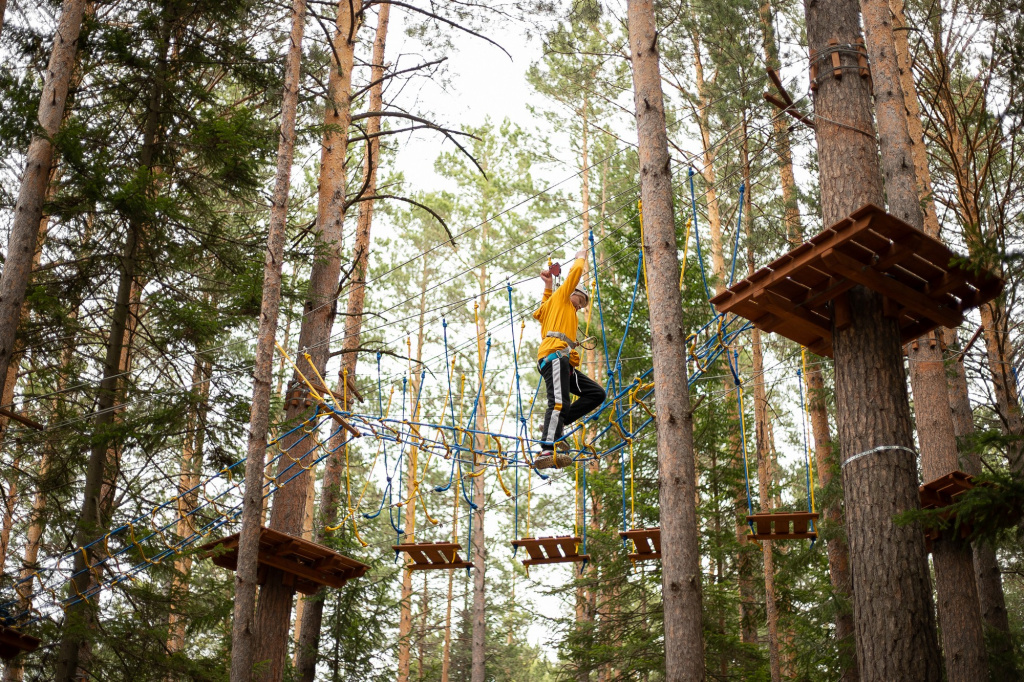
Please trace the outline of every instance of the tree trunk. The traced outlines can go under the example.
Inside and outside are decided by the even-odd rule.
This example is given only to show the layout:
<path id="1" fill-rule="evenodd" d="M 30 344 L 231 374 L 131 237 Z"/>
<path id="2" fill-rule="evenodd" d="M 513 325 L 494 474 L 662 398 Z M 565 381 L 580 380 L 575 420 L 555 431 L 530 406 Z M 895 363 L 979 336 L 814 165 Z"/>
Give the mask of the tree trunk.
<path id="1" fill-rule="evenodd" d="M 304 540 L 312 540 L 313 536 L 316 511 L 316 478 L 314 474 L 308 478 L 301 536 Z M 293 666 L 297 667 L 300 659 L 302 626 L 305 610 L 316 597 L 309 598 L 304 596 L 297 599 L 292 638 L 294 646 Z"/>
<path id="2" fill-rule="evenodd" d="M 311 364 L 322 377 L 325 371 L 341 266 L 340 254 L 346 190 L 345 159 L 351 113 L 350 107 L 353 59 L 358 20 L 354 6 L 346 0 L 341 0 L 338 7 L 333 53 L 341 60 L 340 64 L 332 60 L 328 91 L 330 99 L 325 109 L 325 130 L 321 160 L 317 221 L 316 255 L 311 272 L 308 294 L 298 338 L 298 345 L 304 355 L 297 362 Z M 283 678 L 295 586 L 284 584 L 280 570 L 270 568 L 267 579 L 261 588 L 256 618 L 260 653 L 269 663 L 258 679 L 269 681 Z M 295 476 L 290 485 L 284 485 L 275 492 L 270 522 L 271 529 L 297 536 L 301 531 L 309 471 L 304 471 L 296 476 L 293 466 L 307 468 L 315 455 L 311 452 L 295 462 L 289 457 L 279 459 L 277 486 Z M 298 401 L 288 401 L 286 420 L 294 423 L 307 410 L 301 397 Z M 302 433 L 296 432 L 282 440 L 281 448 L 286 451 L 301 439 Z M 311 637 L 319 637 L 319 624 L 309 630 L 306 622 L 301 628 Z M 302 390 L 303 384 L 297 373 L 293 375 L 291 387 Z M 310 603 L 307 613 L 316 611 L 315 604 L 323 605 L 322 599 Z"/>
<path id="3" fill-rule="evenodd" d="M 896 525 L 895 515 L 919 507 L 917 471 L 897 321 L 883 316 L 881 296 L 857 286 L 846 295 L 851 323 L 834 329 L 837 415 L 842 453 L 842 470 L 851 561 L 854 567 L 853 588 L 857 655 L 861 678 L 868 680 L 940 680 L 941 662 L 937 642 L 927 558 L 920 527 Z M 830 39 L 842 46 L 855 46 L 859 31 L 859 12 L 856 0 L 805 1 L 808 40 L 818 77 L 813 85 L 823 224 L 834 224 L 865 203 L 881 204 L 882 193 L 868 79 L 858 77 L 856 48 L 840 47 L 840 78 L 831 67 Z"/>
<path id="4" fill-rule="evenodd" d="M 270 216 L 254 374 L 253 398 L 251 405 L 241 529 L 239 540 L 234 602 L 230 682 L 250 682 L 252 675 L 256 628 L 254 617 L 257 585 L 257 562 L 262 510 L 262 497 L 273 372 L 273 361 L 281 294 L 281 278 L 291 172 L 294 150 L 296 117 L 306 5 L 305 0 L 293 0 L 290 43 L 286 59 L 280 133 L 274 191 Z"/>
<path id="5" fill-rule="evenodd" d="M 76 527 L 75 542 L 80 548 L 105 532 L 108 522 L 101 500 L 103 482 L 110 479 L 108 449 L 116 443 L 114 406 L 119 393 L 123 349 L 131 311 L 131 293 L 135 284 L 138 244 L 145 226 L 146 214 L 128 214 L 128 228 L 121 257 L 119 278 L 106 348 L 102 379 L 98 388 L 93 433 L 93 441 L 87 466 L 82 508 Z M 158 58 L 145 118 L 139 164 L 152 182 L 158 132 L 163 111 L 162 104 L 168 70 L 167 57 L 169 51 L 172 17 L 168 14 L 163 15 L 158 52 Z M 60 682 L 70 682 L 78 676 L 80 649 L 88 641 L 82 631 L 89 625 L 91 605 L 86 598 L 66 608 L 56 679 Z M 83 594 L 90 586 L 93 575 L 84 552 L 75 552 L 71 594 Z"/>
<path id="6" fill-rule="evenodd" d="M 18 326 L 32 268 L 32 260 L 37 246 L 45 196 L 53 162 L 54 148 L 52 140 L 57 133 L 63 118 L 67 96 L 74 66 L 86 0 L 64 0 L 52 48 L 38 113 L 38 121 L 42 132 L 33 136 L 26 155 L 26 163 L 19 190 L 0 283 L 0 377 L 6 377 L 12 358 Z"/>
<path id="7" fill-rule="evenodd" d="M 907 37 L 907 29 L 903 0 L 892 0 L 895 52 L 900 72 L 913 155 L 918 191 L 924 216 L 924 231 L 932 237 L 940 238 L 940 229 L 933 194 L 920 110 Z M 993 650 L 997 655 L 990 662 L 994 679 L 1016 679 L 1009 636 L 1009 626 L 999 566 L 994 548 L 989 544 L 975 543 L 973 547 L 975 576 L 982 617 L 985 623 L 998 632 Z M 981 474 L 980 454 L 966 442 L 975 431 L 963 362 L 957 362 L 947 374 L 949 394 L 955 434 L 959 444 L 961 470 L 973 475 Z M 943 330 L 945 343 L 950 347 L 956 347 L 956 333 L 952 330 Z"/>
<path id="8" fill-rule="evenodd" d="M 769 429 L 767 392 L 765 387 L 762 338 L 760 330 L 753 328 L 751 334 L 752 373 L 754 380 L 754 402 L 755 434 L 758 487 L 761 513 L 768 513 L 772 511 L 770 466 L 775 448 Z M 770 671 L 772 682 L 780 682 L 782 677 L 779 639 L 779 610 L 776 597 L 774 559 L 771 541 L 761 541 L 767 617 Z M 752 235 L 752 188 L 744 194 L 743 212 L 745 232 L 748 238 L 747 259 L 748 275 L 754 275 L 754 256 L 752 244 L 749 240 Z M 747 112 L 744 111 L 741 148 L 742 172 L 744 185 L 750 188 L 750 168 Z"/>
<path id="9" fill-rule="evenodd" d="M 645 213 L 644 257 L 648 260 L 650 319 L 654 369 L 662 544 L 663 548 L 662 573 L 666 666 L 665 678 L 668 682 L 704 680 L 704 659 L 701 617 L 701 576 L 695 496 L 696 486 L 695 460 L 685 346 L 685 330 L 679 286 L 680 269 L 676 238 L 670 169 L 654 10 L 652 0 L 629 0 L 627 15 L 639 148 L 641 192 Z"/>
<path id="10" fill-rule="evenodd" d="M 177 512 L 179 517 L 175 532 L 179 539 L 188 538 L 192 533 L 191 523 L 186 516 L 195 509 L 198 499 L 198 492 L 193 490 L 199 485 L 203 459 L 206 423 L 209 406 L 208 400 L 212 368 L 210 360 L 199 358 L 199 348 L 192 372 L 192 385 L 197 397 L 197 404 L 190 412 L 186 427 L 179 475 Z M 173 576 L 171 581 L 169 627 L 167 651 L 172 654 L 185 650 L 186 618 L 180 613 L 177 605 L 189 589 L 189 581 L 193 558 L 188 553 L 175 559 Z"/>
<path id="11" fill-rule="evenodd" d="M 841 682 L 856 682 L 859 678 L 855 654 L 853 616 L 850 606 L 851 594 L 851 579 L 849 567 L 849 549 L 843 534 L 838 531 L 844 523 L 841 501 L 836 501 L 821 506 L 821 518 L 837 529 L 836 535 L 826 540 L 830 580 L 837 599 L 835 637 L 840 653 L 843 669 Z M 804 379 L 808 396 L 807 408 L 814 442 L 814 459 L 818 470 L 820 488 L 828 488 L 838 467 L 832 444 L 821 363 L 813 362 L 805 368 Z M 784 217 L 788 239 L 794 247 L 801 244 L 804 238 L 791 152 L 790 128 L 780 113 L 772 118 L 784 207 Z M 768 66 L 777 70 L 781 67 L 774 28 L 774 11 L 770 0 L 765 0 L 761 6 L 761 19 L 764 36 L 765 55 Z"/>
<path id="12" fill-rule="evenodd" d="M 857 682 L 860 678 L 857 662 L 854 635 L 855 630 L 852 609 L 852 576 L 850 568 L 849 547 L 844 533 L 838 531 L 845 523 L 841 501 L 837 500 L 831 504 L 822 504 L 820 518 L 838 530 L 835 536 L 826 540 L 831 585 L 839 601 L 836 611 L 836 639 L 843 667 L 842 682 Z M 818 362 L 808 366 L 805 378 L 810 426 L 814 442 L 814 459 L 818 474 L 819 488 L 824 490 L 829 488 L 835 475 L 841 474 L 830 431 L 824 375 Z"/>
<path id="13" fill-rule="evenodd" d="M 471 510 L 472 522 L 473 584 L 471 682 L 486 682 L 486 586 L 485 577 L 487 553 L 485 539 L 484 517 L 486 496 L 486 463 L 476 461 L 479 455 L 474 455 L 473 473 L 478 474 L 473 480 L 473 499 L 477 509 Z M 483 432 L 487 432 L 487 398 L 484 382 L 483 366 L 485 362 L 487 333 L 486 314 L 488 305 L 487 292 L 489 288 L 489 280 L 486 263 L 480 267 L 478 274 L 479 294 L 476 310 L 476 336 L 478 356 L 478 368 L 479 402 L 477 407 L 474 439 L 476 453 L 486 449 L 487 443 Z M 488 234 L 486 222 L 481 233 L 481 246 L 486 248 Z"/>
<path id="14" fill-rule="evenodd" d="M 925 228 L 905 101 L 896 54 L 890 8 L 887 0 L 861 0 L 867 44 L 875 85 L 875 103 L 881 151 L 881 165 L 884 172 L 890 212 L 919 230 Z M 973 572 L 973 555 L 969 545 L 950 538 L 934 543 L 932 555 L 946 673 L 950 682 L 965 682 L 988 678 L 988 669 L 981 614 Z M 958 469 L 958 456 L 954 426 L 939 336 L 938 331 L 909 345 L 907 349 L 920 445 L 922 473 L 925 481 L 933 480 Z"/>
<path id="15" fill-rule="evenodd" d="M 325 148 L 321 177 L 321 203 L 323 203 L 328 174 L 334 178 L 332 182 L 340 183 L 335 198 L 342 203 L 345 197 L 345 172 L 344 165 L 351 112 L 351 89 L 355 44 L 354 38 L 361 18 L 348 12 L 351 7 L 342 0 L 339 4 L 335 51 L 342 63 L 332 68 L 330 89 L 335 102 L 335 107 L 328 107 L 327 123 L 336 128 L 334 145 L 339 146 L 331 155 Z M 372 217 L 370 202 L 361 202 L 353 253 L 352 282 L 348 297 L 339 381 L 341 386 L 355 379 L 363 309 Z M 298 661 L 298 679 L 305 682 L 314 680 L 323 615 L 324 593 L 322 589 L 315 598 L 310 598 L 303 613 L 302 636 Z M 323 528 L 336 524 L 339 501 L 339 489 L 344 463 L 341 457 L 333 455 L 325 462 L 320 509 L 321 525 L 316 528 L 315 537 L 319 539 Z M 374 46 L 373 69 L 382 68 L 390 5 L 381 5 Z M 371 138 L 365 158 L 365 169 L 372 183 L 376 182 L 378 138 Z M 330 442 L 331 451 L 339 452 L 348 436 L 341 432 Z M 379 130 L 379 118 L 370 118 L 367 131 Z M 325 208 L 322 204 L 319 215 L 325 215 Z M 337 286 L 337 272 L 334 281 Z"/>
<path id="16" fill-rule="evenodd" d="M 399 643 L 399 657 L 398 676 L 399 682 L 408 682 L 410 673 L 410 657 L 412 626 L 412 571 L 404 568 L 400 606 Z M 404 541 L 410 543 L 415 542 L 415 512 L 419 494 L 419 486 L 417 482 L 418 450 L 415 440 L 411 440 L 408 458 L 408 493 L 409 501 L 405 512 Z M 415 362 L 417 368 L 421 367 L 422 354 L 425 331 L 424 325 L 428 279 L 428 259 L 423 258 L 422 275 L 420 281 L 420 301 L 418 335 Z M 411 384 L 411 396 L 420 396 L 421 377 L 413 373 Z M 410 421 L 414 423 L 418 422 L 415 405 Z M 420 431 L 414 425 L 411 430 L 418 436 Z M 422 660 L 420 666 L 422 675 Z"/>
<path id="17" fill-rule="evenodd" d="M 728 285 L 723 244 L 719 201 L 717 197 L 717 186 L 716 157 L 711 139 L 710 108 L 713 103 L 704 73 L 700 37 L 694 32 L 693 36 L 696 83 L 700 108 L 697 117 L 702 139 L 704 166 L 701 174 L 704 179 L 706 188 L 704 194 L 707 203 L 709 234 L 711 245 L 711 266 L 716 294 L 723 292 Z M 747 544 L 747 525 L 744 518 L 747 512 L 746 492 L 742 485 L 735 488 L 734 507 L 734 529 L 739 550 L 736 560 L 737 579 L 740 597 L 740 617 L 741 641 L 750 644 L 757 644 L 756 604 L 753 560 Z M 737 431 L 729 434 L 728 443 L 734 466 L 743 467 L 742 441 Z M 726 396 L 736 390 L 730 377 L 723 377 L 723 387 Z M 730 402 L 729 407 L 733 422 L 739 427 L 738 407 Z"/>

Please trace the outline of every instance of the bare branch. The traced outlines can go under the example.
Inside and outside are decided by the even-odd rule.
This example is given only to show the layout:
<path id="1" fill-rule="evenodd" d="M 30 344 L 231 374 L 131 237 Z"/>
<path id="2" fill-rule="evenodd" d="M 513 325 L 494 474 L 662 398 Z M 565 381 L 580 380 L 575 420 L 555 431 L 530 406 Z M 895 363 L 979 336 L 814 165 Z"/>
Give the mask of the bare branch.
<path id="1" fill-rule="evenodd" d="M 346 203 L 345 209 L 347 210 L 352 204 L 364 201 L 368 201 L 380 199 L 391 199 L 406 202 L 421 208 L 429 213 L 442 225 L 449 237 L 449 241 L 454 249 L 455 247 L 454 237 L 448 226 L 442 217 L 431 208 L 421 203 L 409 198 L 395 195 L 390 195 L 386 194 L 382 195 L 375 195 L 358 197 Z"/>
<path id="2" fill-rule="evenodd" d="M 393 6 L 398 6 L 429 17 L 488 42 L 504 52 L 510 59 L 514 61 L 510 53 L 498 43 L 491 39 L 444 17 L 406 3 L 393 0 L 370 0 L 364 7 L 368 7 L 374 4 L 389 4 Z"/>

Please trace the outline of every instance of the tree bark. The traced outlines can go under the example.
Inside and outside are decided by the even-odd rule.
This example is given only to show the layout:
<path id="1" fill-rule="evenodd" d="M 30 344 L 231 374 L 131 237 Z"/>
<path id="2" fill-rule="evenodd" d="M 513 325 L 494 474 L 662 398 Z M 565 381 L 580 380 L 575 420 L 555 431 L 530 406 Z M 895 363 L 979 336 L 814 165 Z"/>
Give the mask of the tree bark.
<path id="1" fill-rule="evenodd" d="M 895 50 L 905 102 L 907 121 L 911 141 L 918 191 L 924 216 L 924 231 L 932 237 L 940 238 L 940 229 L 933 193 L 916 86 L 913 75 L 903 0 L 892 0 L 890 4 L 893 15 Z M 1000 571 L 994 547 L 985 543 L 975 543 L 973 547 L 975 578 L 982 617 L 985 623 L 998 633 L 993 644 L 995 657 L 989 662 L 994 679 L 1016 679 L 1017 672 L 1014 668 L 1008 621 Z M 975 430 L 963 362 L 956 362 L 947 374 L 950 403 L 962 470 L 972 475 L 981 474 L 980 455 L 968 442 Z M 956 332 L 947 329 L 942 333 L 948 347 L 956 347 Z"/>
<path id="2" fill-rule="evenodd" d="M 399 657 L 398 676 L 399 682 L 408 682 L 410 673 L 410 657 L 412 626 L 412 571 L 404 568 L 400 606 L 399 643 Z M 418 465 L 418 448 L 414 440 L 410 444 L 408 459 L 409 501 L 405 513 L 405 542 L 415 542 L 415 512 L 419 494 L 419 486 L 417 481 Z M 421 365 L 425 332 L 424 325 L 426 310 L 426 297 L 428 282 L 428 259 L 424 258 L 420 282 L 419 320 L 415 364 L 418 369 Z M 411 384 L 412 396 L 420 395 L 421 377 L 413 374 Z M 416 407 L 410 420 L 417 423 Z M 418 427 L 412 427 L 414 434 L 419 435 Z M 422 659 L 420 665 L 422 675 Z"/>
<path id="3" fill-rule="evenodd" d="M 754 380 L 754 407 L 756 455 L 760 509 L 762 513 L 770 513 L 772 508 L 770 467 L 775 448 L 769 428 L 767 392 L 765 388 L 762 338 L 760 330 L 753 328 L 751 334 L 752 373 Z M 779 610 L 776 597 L 774 559 L 772 541 L 761 541 L 766 605 L 770 671 L 772 682 L 780 682 L 782 678 L 779 629 Z M 751 241 L 752 231 L 752 188 L 744 193 L 743 211 L 745 232 L 748 238 L 747 265 L 749 275 L 753 275 L 755 260 Z M 743 183 L 750 188 L 750 168 L 747 112 L 744 111 L 741 152 Z"/>
<path id="4" fill-rule="evenodd" d="M 13 353 L 19 321 L 32 269 L 32 260 L 37 246 L 45 196 L 53 162 L 54 146 L 52 141 L 62 122 L 77 51 L 86 0 L 64 0 L 51 52 L 37 118 L 41 129 L 33 135 L 26 156 L 26 164 L 17 197 L 6 257 L 0 282 L 0 377 L 6 377 Z"/>
<path id="5" fill-rule="evenodd" d="M 131 309 L 131 293 L 135 284 L 138 246 L 147 218 L 146 213 L 132 213 L 127 216 L 128 228 L 120 261 L 120 272 L 105 354 L 102 379 L 99 386 L 93 428 L 93 443 L 88 460 L 81 513 L 76 525 L 75 542 L 80 548 L 105 531 L 110 522 L 101 501 L 103 481 L 110 479 L 108 449 L 115 444 L 117 436 L 113 428 L 116 415 L 114 409 L 121 382 L 121 364 Z M 167 60 L 173 18 L 168 13 L 162 17 L 157 62 L 143 127 L 142 144 L 139 156 L 139 167 L 147 174 L 151 186 L 168 69 Z M 82 630 L 89 625 L 91 604 L 87 598 L 67 607 L 58 659 L 56 679 L 61 682 L 72 682 L 79 674 L 80 648 L 88 641 Z M 83 594 L 89 587 L 94 577 L 84 552 L 75 552 L 71 594 Z"/>
<path id="6" fill-rule="evenodd" d="M 256 603 L 258 547 L 262 512 L 262 495 L 269 420 L 274 351 L 281 297 L 281 278 L 291 172 L 294 151 L 296 118 L 306 6 L 305 0 L 293 0 L 290 43 L 286 59 L 280 133 L 274 191 L 271 208 L 254 373 L 253 399 L 251 404 L 243 505 L 236 577 L 230 677 L 231 682 L 250 682 L 252 674 L 256 629 L 254 617 Z"/>
<path id="7" fill-rule="evenodd" d="M 662 545 L 663 549 L 662 574 L 666 665 L 664 678 L 669 682 L 703 680 L 705 675 L 701 613 L 701 577 L 695 504 L 696 480 L 691 411 L 688 390 L 684 324 L 679 286 L 680 268 L 676 238 L 670 168 L 654 9 L 652 0 L 629 0 L 627 15 L 639 148 L 641 191 L 645 214 L 644 256 L 648 261 L 651 338 L 654 365 Z"/>
<path id="8" fill-rule="evenodd" d="M 344 165 L 351 114 L 350 102 L 355 43 L 354 39 L 361 17 L 348 12 L 353 7 L 342 0 L 339 4 L 335 51 L 342 63 L 332 68 L 330 89 L 336 105 L 328 108 L 327 122 L 337 130 L 333 144 L 339 146 L 332 155 L 327 154 L 326 139 L 321 178 L 321 207 L 318 215 L 323 215 L 327 209 L 323 205 L 325 187 L 329 174 L 340 185 L 335 198 L 343 204 L 345 196 L 345 172 Z M 372 218 L 372 201 L 361 202 L 353 252 L 352 283 L 348 296 L 339 380 L 341 387 L 349 380 L 355 380 L 363 310 Z M 310 598 L 304 610 L 298 667 L 299 679 L 303 682 L 313 682 L 323 617 L 324 593 L 322 589 L 315 598 Z M 325 463 L 320 510 L 321 524 L 316 527 L 315 537 L 319 539 L 323 528 L 336 524 L 339 501 L 339 489 L 344 463 L 341 457 L 332 454 Z M 371 74 L 383 68 L 384 52 L 390 5 L 380 5 Z M 369 181 L 375 188 L 379 138 L 370 138 L 363 164 Z M 331 451 L 339 452 L 348 436 L 342 432 L 331 441 Z M 372 116 L 368 123 L 368 133 L 379 131 L 380 119 Z M 371 88 L 371 99 L 382 93 L 378 86 Z M 371 107 L 375 104 L 380 107 L 379 100 L 373 100 Z"/>
<path id="9" fill-rule="evenodd" d="M 875 104 L 883 169 L 890 212 L 917 229 L 924 230 L 925 225 L 906 106 L 896 51 L 890 8 L 887 0 L 861 0 L 867 46 L 875 85 Z M 935 542 L 932 554 L 943 650 L 949 682 L 967 682 L 988 678 L 988 669 L 981 613 L 973 573 L 973 556 L 970 546 L 951 538 Z M 941 347 L 937 331 L 907 346 L 921 457 L 922 475 L 927 482 L 958 469 L 958 451 Z"/>
<path id="10" fill-rule="evenodd" d="M 846 295 L 851 324 L 841 328 L 834 324 L 837 414 L 842 454 L 842 472 L 853 577 L 857 659 L 862 680 L 940 680 L 942 672 L 936 634 L 927 558 L 921 528 L 895 524 L 895 515 L 919 507 L 917 472 L 897 322 L 883 316 L 880 296 L 857 286 Z M 807 36 L 818 78 L 813 84 L 823 224 L 831 226 L 865 203 L 881 204 L 882 194 L 868 79 L 857 77 L 859 65 L 855 47 L 859 31 L 858 2 L 849 0 L 824 3 L 805 0 Z M 829 41 L 836 40 L 841 68 L 838 78 L 831 65 Z"/>
<path id="11" fill-rule="evenodd" d="M 178 538 L 188 538 L 192 533 L 192 527 L 187 515 L 197 506 L 198 492 L 193 490 L 198 486 L 202 467 L 207 417 L 209 405 L 208 401 L 212 367 L 210 361 L 197 355 L 193 368 L 192 383 L 198 402 L 190 411 L 186 427 L 179 474 L 177 512 L 179 517 L 175 531 Z M 185 554 L 175 559 L 173 576 L 171 581 L 169 627 L 167 651 L 172 654 L 185 650 L 186 619 L 176 606 L 189 589 L 189 580 L 193 559 L 191 555 Z"/>
<path id="12" fill-rule="evenodd" d="M 830 580 L 837 599 L 835 636 L 843 667 L 841 682 L 856 682 L 859 678 L 854 648 L 854 628 L 851 607 L 851 580 L 849 568 L 849 548 L 841 529 L 844 524 L 841 500 L 821 505 L 821 517 L 838 531 L 826 540 Z M 805 368 L 804 380 L 808 396 L 808 411 L 814 443 L 814 458 L 819 474 L 819 482 L 822 489 L 828 488 L 838 467 L 832 443 L 821 363 L 813 362 Z M 791 152 L 790 128 L 781 114 L 772 117 L 784 206 L 784 217 L 788 239 L 793 246 L 798 246 L 804 241 L 804 235 Z M 760 7 L 767 65 L 777 70 L 781 67 L 774 29 L 774 10 L 770 1 L 766 0 Z"/>
<path id="13" fill-rule="evenodd" d="M 340 0 L 338 8 L 333 52 L 342 63 L 332 60 L 328 91 L 330 99 L 325 109 L 325 130 L 321 160 L 315 258 L 311 273 L 308 294 L 298 338 L 300 353 L 299 363 L 312 365 L 320 375 L 324 374 L 329 351 L 329 339 L 334 318 L 336 294 L 341 270 L 341 244 L 346 188 L 345 160 L 351 112 L 351 88 L 355 41 L 358 24 L 357 9 L 347 0 Z M 259 680 L 280 680 L 283 675 L 295 586 L 284 584 L 280 570 L 269 569 L 267 579 L 261 588 L 256 620 L 261 656 L 269 662 Z M 308 470 L 296 475 L 296 467 L 307 468 L 315 455 L 311 452 L 294 462 L 290 456 L 279 460 L 277 486 L 291 478 L 291 483 L 276 490 L 269 527 L 292 536 L 300 534 L 307 490 Z M 289 400 L 285 418 L 290 422 L 296 422 L 307 409 L 302 398 L 296 401 Z M 282 439 L 281 448 L 287 452 L 303 435 L 297 432 Z M 302 626 L 307 635 L 319 638 L 319 624 L 308 630 L 307 623 Z M 295 372 L 290 386 L 301 390 L 303 380 Z M 314 612 L 322 600 L 309 602 L 307 613 Z"/>

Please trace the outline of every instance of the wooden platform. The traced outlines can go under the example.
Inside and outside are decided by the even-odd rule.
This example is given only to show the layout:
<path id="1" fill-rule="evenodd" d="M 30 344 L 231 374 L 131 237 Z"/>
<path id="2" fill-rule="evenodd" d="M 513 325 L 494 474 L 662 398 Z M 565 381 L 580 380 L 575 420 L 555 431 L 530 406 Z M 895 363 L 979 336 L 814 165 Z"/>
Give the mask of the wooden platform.
<path id="1" fill-rule="evenodd" d="M 410 543 L 391 546 L 395 551 L 406 553 L 412 563 L 405 565 L 411 570 L 454 569 L 469 568 L 474 564 L 462 559 L 458 553 L 461 548 L 461 544 L 448 542 L 438 542 L 434 543 L 427 542 L 423 543 Z"/>
<path id="2" fill-rule="evenodd" d="M 977 273 L 945 245 L 870 203 L 711 300 L 719 313 L 732 313 L 752 321 L 761 331 L 774 332 L 803 345 L 819 355 L 832 356 L 832 330 L 849 324 L 844 294 L 858 283 L 884 296 L 887 316 L 898 318 L 903 342 L 909 342 L 940 326 L 955 328 L 963 322 L 964 312 L 995 298 L 1003 288 L 1003 281 L 985 271 Z"/>
<path id="3" fill-rule="evenodd" d="M 261 528 L 258 558 L 258 583 L 264 584 L 268 568 L 280 569 L 284 574 L 284 583 L 295 587 L 296 591 L 306 594 L 313 594 L 322 586 L 341 588 L 348 580 L 364 576 L 368 566 L 345 556 L 327 547 L 268 528 Z M 203 545 L 200 549 L 207 551 L 201 556 L 211 558 L 216 565 L 237 571 L 237 562 L 239 533 L 229 536 Z"/>
<path id="4" fill-rule="evenodd" d="M 0 625 L 0 659 L 7 661 L 11 660 L 20 653 L 34 651 L 39 647 L 40 643 L 39 639 L 23 633 L 11 627 Z"/>
<path id="5" fill-rule="evenodd" d="M 662 559 L 660 527 L 653 528 L 639 528 L 618 532 L 621 538 L 634 541 L 635 553 L 629 553 L 628 558 L 633 561 Z"/>
<path id="6" fill-rule="evenodd" d="M 811 539 L 817 538 L 817 532 L 809 528 L 811 522 L 817 522 L 820 514 L 809 512 L 773 512 L 771 513 L 761 513 L 747 516 L 748 523 L 754 524 L 754 534 L 748 537 L 757 540 L 778 540 Z"/>
<path id="7" fill-rule="evenodd" d="M 960 494 L 975 487 L 971 476 L 961 471 L 954 471 L 944 476 L 920 486 L 919 492 L 922 509 L 936 509 L 948 506 L 954 503 Z"/>
<path id="8" fill-rule="evenodd" d="M 525 548 L 531 558 L 522 561 L 523 565 L 527 567 L 535 565 L 560 563 L 589 561 L 589 556 L 578 554 L 578 548 L 583 540 L 577 536 L 560 536 L 558 537 L 524 538 L 511 542 L 512 546 Z"/>
<path id="9" fill-rule="evenodd" d="M 920 500 L 922 509 L 940 509 L 953 504 L 962 493 L 975 487 L 971 476 L 961 471 L 954 471 L 946 475 L 921 485 L 919 489 Z M 926 549 L 931 552 L 934 541 L 941 539 L 944 534 L 938 527 L 925 528 Z M 971 525 L 967 523 L 960 523 L 958 530 L 958 536 L 962 539 L 969 537 L 972 531 Z M 950 514 L 943 514 L 942 519 L 947 520 Z"/>

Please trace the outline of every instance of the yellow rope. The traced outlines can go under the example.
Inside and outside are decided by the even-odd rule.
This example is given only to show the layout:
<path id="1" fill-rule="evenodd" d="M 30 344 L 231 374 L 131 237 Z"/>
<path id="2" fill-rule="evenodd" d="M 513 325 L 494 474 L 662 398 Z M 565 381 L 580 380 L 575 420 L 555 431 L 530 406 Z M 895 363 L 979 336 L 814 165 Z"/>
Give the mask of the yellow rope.
<path id="1" fill-rule="evenodd" d="M 638 201 L 638 208 L 639 222 L 641 237 L 641 252 L 643 255 L 642 261 L 645 287 L 645 296 L 649 291 L 647 269 L 647 262 L 646 253 L 644 250 L 645 245 L 644 234 L 644 227 L 642 209 L 642 201 Z"/>
<path id="2" fill-rule="evenodd" d="M 635 517 L 635 488 L 634 465 L 634 451 L 633 440 L 631 437 L 628 442 L 629 447 L 630 469 L 630 487 L 631 509 L 631 521 L 630 528 L 636 528 Z M 631 391 L 630 396 L 629 425 L 629 431 L 633 434 L 633 413 L 632 409 L 633 403 L 633 394 Z M 636 551 L 634 540 L 634 554 Z"/>
<path id="3" fill-rule="evenodd" d="M 806 348 L 801 345 L 802 374 L 805 382 L 806 392 L 806 397 L 802 406 L 805 432 L 807 435 L 810 425 L 810 388 L 807 382 Z M 809 474 L 811 506 L 811 512 L 814 513 L 816 509 L 814 478 L 814 471 L 810 461 L 810 439 L 805 437 L 805 460 Z"/>
<path id="4" fill-rule="evenodd" d="M 325 402 L 323 399 L 284 349 L 275 340 L 275 346 L 282 355 L 289 363 L 307 386 L 312 396 L 320 402 Z"/>

